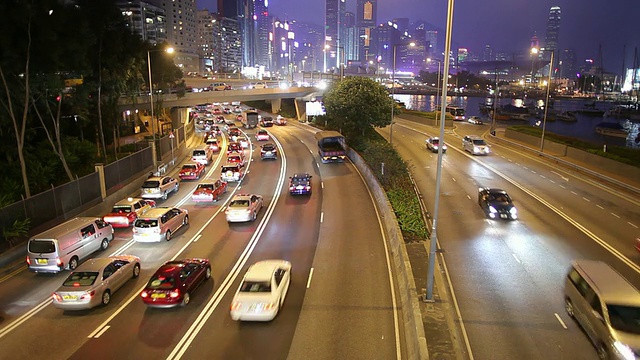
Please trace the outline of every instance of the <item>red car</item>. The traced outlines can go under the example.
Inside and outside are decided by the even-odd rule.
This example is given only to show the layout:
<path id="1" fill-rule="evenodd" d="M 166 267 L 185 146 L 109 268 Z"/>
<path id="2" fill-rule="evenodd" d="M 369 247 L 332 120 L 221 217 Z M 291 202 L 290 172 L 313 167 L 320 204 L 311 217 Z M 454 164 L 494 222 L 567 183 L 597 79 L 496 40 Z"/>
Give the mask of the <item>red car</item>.
<path id="1" fill-rule="evenodd" d="M 191 293 L 200 285 L 211 277 L 211 266 L 208 259 L 192 258 L 193 259 L 176 260 L 167 262 L 160 267 L 151 278 L 140 295 L 144 303 L 151 307 L 155 307 L 166 308 L 178 306 L 186 306 L 190 301 Z"/>
<path id="2" fill-rule="evenodd" d="M 239 164 L 241 167 L 245 165 L 245 159 L 244 155 L 241 151 L 240 153 L 234 153 L 227 155 L 227 163 L 235 164 Z"/>
<path id="3" fill-rule="evenodd" d="M 222 114 L 222 110 L 220 108 L 216 108 L 213 110 L 213 114 L 216 115 L 220 115 Z"/>
<path id="4" fill-rule="evenodd" d="M 204 182 L 199 184 L 195 190 L 192 195 L 192 200 L 195 202 L 211 202 L 218 201 L 220 195 L 227 192 L 227 183 L 223 181 L 219 180 L 213 182 Z"/>
<path id="5" fill-rule="evenodd" d="M 206 144 L 209 149 L 215 153 L 216 153 L 221 150 L 217 139 L 215 138 L 211 138 L 206 141 Z"/>
<path id="6" fill-rule="evenodd" d="M 228 144 L 227 153 L 228 155 L 232 153 L 239 153 L 243 151 L 242 147 L 241 147 L 240 143 L 235 142 L 231 142 Z"/>
<path id="7" fill-rule="evenodd" d="M 139 216 L 141 216 L 148 210 L 156 206 L 156 202 L 152 200 L 137 198 L 127 198 L 116 203 L 113 207 L 110 213 L 109 213 L 103 217 L 104 221 L 110 224 L 115 228 L 122 228 L 131 226 Z"/>
<path id="8" fill-rule="evenodd" d="M 215 121 L 217 124 L 221 124 L 225 123 L 225 119 L 223 115 L 218 115 L 220 116 L 216 116 Z"/>
<path id="9" fill-rule="evenodd" d="M 190 163 L 183 165 L 179 173 L 180 180 L 197 180 L 202 176 L 205 171 L 205 165 L 198 163 Z"/>

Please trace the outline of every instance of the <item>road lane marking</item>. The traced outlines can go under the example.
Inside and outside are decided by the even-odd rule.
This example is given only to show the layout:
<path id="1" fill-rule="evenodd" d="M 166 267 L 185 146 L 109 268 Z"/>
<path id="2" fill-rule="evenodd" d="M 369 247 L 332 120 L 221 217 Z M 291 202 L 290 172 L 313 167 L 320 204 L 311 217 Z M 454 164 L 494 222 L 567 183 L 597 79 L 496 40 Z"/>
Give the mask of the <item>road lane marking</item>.
<path id="1" fill-rule="evenodd" d="M 560 314 L 555 313 L 554 314 L 556 318 L 564 329 L 568 329 L 566 325 L 559 315 Z"/>
<path id="2" fill-rule="evenodd" d="M 550 172 L 558 176 L 563 180 L 565 181 L 569 181 L 569 178 L 564 176 L 561 174 L 557 172 L 553 171 Z"/>
<path id="3" fill-rule="evenodd" d="M 553 180 L 549 179 L 550 182 L 554 184 L 557 183 Z"/>
<path id="4" fill-rule="evenodd" d="M 197 235 L 193 241 L 193 242 L 197 242 L 201 237 L 202 235 L 200 234 L 198 235 Z"/>
<path id="5" fill-rule="evenodd" d="M 324 183 L 325 182 L 321 181 L 321 188 L 324 189 Z"/>
<path id="6" fill-rule="evenodd" d="M 577 192 L 573 191 L 570 191 L 571 193 L 577 196 L 578 195 Z"/>
<path id="7" fill-rule="evenodd" d="M 457 182 L 455 178 L 453 178 L 451 179 L 455 182 Z"/>
<path id="8" fill-rule="evenodd" d="M 323 218 L 324 214 L 325 213 L 321 212 L 320 219 L 320 223 L 323 223 Z"/>
<path id="9" fill-rule="evenodd" d="M 48 296 L 48 298 L 21 316 L 6 327 L 0 330 L 0 338 L 4 337 L 7 334 L 28 320 L 33 316 L 39 312 L 52 303 L 52 298 Z"/>
<path id="10" fill-rule="evenodd" d="M 25 267 L 21 267 L 17 269 L 16 269 L 8 274 L 1 278 L 0 279 L 0 283 L 4 282 L 5 281 L 23 271 L 27 268 Z"/>
<path id="11" fill-rule="evenodd" d="M 638 227 L 638 226 L 630 222 L 627 222 L 628 224 L 637 229 Z"/>
<path id="12" fill-rule="evenodd" d="M 601 209 L 603 209 L 605 208 L 599 205 L 597 203 L 596 206 L 597 207 Z"/>
<path id="13" fill-rule="evenodd" d="M 612 212 L 611 211 L 611 215 L 612 215 L 617 218 L 620 218 L 620 216 Z"/>
<path id="14" fill-rule="evenodd" d="M 97 339 L 98 338 L 105 332 L 110 328 L 110 325 L 106 325 L 101 331 L 97 333 L 97 334 L 93 337 Z"/>
<path id="15" fill-rule="evenodd" d="M 469 200 L 471 200 L 472 199 L 470 195 L 466 194 L 468 195 L 466 195 Z"/>
<path id="16" fill-rule="evenodd" d="M 521 262 L 516 255 L 517 254 L 512 254 L 512 255 L 517 262 L 520 263 L 521 263 Z"/>
<path id="17" fill-rule="evenodd" d="M 562 185 L 559 185 L 561 188 L 566 189 L 566 187 Z"/>
<path id="18" fill-rule="evenodd" d="M 540 177 L 544 179 L 546 179 L 546 177 L 544 175 L 540 174 Z"/>
<path id="19" fill-rule="evenodd" d="M 310 272 L 309 274 L 306 289 L 310 288 L 310 286 L 313 274 L 314 268 L 312 267 L 310 268 Z"/>
<path id="20" fill-rule="evenodd" d="M 591 200 L 587 199 L 589 198 L 583 197 L 582 198 L 582 199 L 588 202 L 591 202 Z"/>

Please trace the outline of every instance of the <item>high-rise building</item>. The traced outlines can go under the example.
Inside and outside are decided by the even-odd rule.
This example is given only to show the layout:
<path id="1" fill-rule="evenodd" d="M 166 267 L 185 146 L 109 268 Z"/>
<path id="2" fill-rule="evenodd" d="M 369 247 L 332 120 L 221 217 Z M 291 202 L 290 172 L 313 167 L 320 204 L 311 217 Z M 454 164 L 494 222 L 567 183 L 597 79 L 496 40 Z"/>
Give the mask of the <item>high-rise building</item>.
<path id="1" fill-rule="evenodd" d="M 357 15 L 356 24 L 357 28 L 358 26 L 359 38 L 358 60 L 365 65 L 370 60 L 375 60 L 377 55 L 383 55 L 374 51 L 373 51 L 372 46 L 374 42 L 373 36 L 374 30 L 377 26 L 376 22 L 377 12 L 377 0 L 357 0 L 356 17 Z"/>
<path id="2" fill-rule="evenodd" d="M 122 12 L 125 17 L 127 25 L 133 32 L 141 36 L 142 40 L 148 41 L 152 44 L 156 44 L 161 43 L 167 40 L 166 20 L 165 13 L 163 9 L 150 3 L 138 0 L 118 0 L 115 4 Z"/>
<path id="3" fill-rule="evenodd" d="M 560 27 L 561 17 L 561 10 L 559 6 L 554 6 L 550 8 L 547 24 L 545 38 L 544 48 L 547 53 L 543 56 L 547 61 L 550 57 L 550 51 L 557 51 L 558 47 L 558 43 Z"/>
<path id="4" fill-rule="evenodd" d="M 427 52 L 427 56 L 428 56 L 440 59 L 441 57 L 440 51 L 438 51 L 438 32 L 434 30 L 427 30 L 426 33 L 426 40 L 429 44 L 429 48 Z"/>
<path id="5" fill-rule="evenodd" d="M 356 26 L 356 17 L 355 13 L 351 12 L 345 12 L 344 35 L 342 43 L 344 46 L 345 56 L 345 60 L 347 64 L 352 61 L 358 60 L 359 56 L 358 55 L 358 33 L 359 35 L 358 29 Z"/>
<path id="6" fill-rule="evenodd" d="M 166 15 L 167 25 L 167 41 L 174 49 L 174 63 L 185 73 L 200 71 L 200 62 L 198 54 L 197 33 L 197 25 L 196 14 L 197 10 L 195 0 L 150 0 L 149 2 L 163 9 Z"/>
<path id="7" fill-rule="evenodd" d="M 215 58 L 214 69 L 219 69 L 220 72 L 227 73 L 236 73 L 242 71 L 242 40 L 238 20 L 236 19 L 224 17 L 220 17 L 216 27 L 218 36 L 214 36 L 214 46 L 218 55 Z"/>
<path id="8" fill-rule="evenodd" d="M 218 20 L 217 14 L 209 12 L 209 10 L 197 10 L 197 30 L 198 34 L 197 38 L 199 51 L 198 54 L 202 63 L 201 68 L 201 73 L 204 74 L 214 71 L 214 65 L 216 54 L 215 55 L 216 50 L 214 38 L 217 34 L 217 28 L 216 24 Z"/>
<path id="9" fill-rule="evenodd" d="M 559 60 L 558 65 L 559 71 L 558 78 L 564 78 L 575 79 L 577 72 L 577 59 L 576 54 L 574 49 L 564 49 L 559 55 Z"/>
<path id="10" fill-rule="evenodd" d="M 488 62 L 489 61 L 494 61 L 493 50 L 489 44 L 486 44 L 484 49 L 483 52 L 482 61 Z"/>
<path id="11" fill-rule="evenodd" d="M 297 58 L 300 68 L 302 68 L 302 60 L 306 60 L 304 67 L 306 71 L 322 71 L 324 66 L 323 47 L 324 31 L 323 26 L 314 23 L 298 22 L 294 20 L 292 24 L 295 30 L 296 41 L 300 44 L 300 51 L 295 53 L 301 55 L 301 58 Z"/>
<path id="12" fill-rule="evenodd" d="M 325 38 L 323 44 L 325 63 L 325 69 L 337 69 L 341 59 L 343 58 L 342 54 L 344 46 L 340 42 L 340 37 L 344 35 L 343 26 L 346 9 L 346 0 L 326 0 L 325 29 Z"/>
<path id="13" fill-rule="evenodd" d="M 254 0 L 255 2 L 254 15 L 256 31 L 255 32 L 256 39 L 255 46 L 256 46 L 255 57 L 256 65 L 268 67 L 270 64 L 270 58 L 269 33 L 272 27 L 272 18 L 269 14 L 268 9 L 268 0 Z"/>

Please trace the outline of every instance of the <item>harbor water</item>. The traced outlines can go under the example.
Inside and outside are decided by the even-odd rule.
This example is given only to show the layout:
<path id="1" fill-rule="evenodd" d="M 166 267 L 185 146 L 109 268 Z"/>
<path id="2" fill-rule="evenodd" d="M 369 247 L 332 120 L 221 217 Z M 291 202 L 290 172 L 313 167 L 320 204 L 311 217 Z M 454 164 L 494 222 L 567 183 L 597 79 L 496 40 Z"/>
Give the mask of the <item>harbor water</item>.
<path id="1" fill-rule="evenodd" d="M 576 121 L 569 121 L 553 120 L 548 115 L 545 127 L 545 131 L 582 140 L 601 145 L 616 146 L 623 146 L 640 149 L 640 123 L 631 121 L 627 119 L 602 116 L 591 116 L 576 112 Z M 552 110 L 557 112 L 576 111 L 591 106 L 604 111 L 608 110 L 615 105 L 609 102 L 596 102 L 594 105 L 593 100 L 573 99 L 554 99 Z M 396 94 L 395 99 L 404 103 L 407 109 L 422 111 L 434 111 L 439 100 L 435 95 L 408 95 Z M 487 99 L 482 97 L 460 97 L 448 97 L 447 104 L 464 108 L 466 116 L 478 116 L 486 122 L 490 121 L 487 116 L 481 114 L 479 105 L 484 104 Z M 626 138 L 604 135 L 596 133 L 596 126 L 602 123 L 609 123 L 618 124 L 629 131 Z M 510 120 L 497 122 L 498 126 L 519 125 L 526 125 L 542 127 L 542 117 L 530 116 L 528 120 L 516 121 Z M 498 106 L 509 104 L 516 106 L 522 106 L 524 102 L 520 99 L 511 99 L 499 98 Z M 531 106 L 534 101 L 528 101 L 527 106 Z"/>

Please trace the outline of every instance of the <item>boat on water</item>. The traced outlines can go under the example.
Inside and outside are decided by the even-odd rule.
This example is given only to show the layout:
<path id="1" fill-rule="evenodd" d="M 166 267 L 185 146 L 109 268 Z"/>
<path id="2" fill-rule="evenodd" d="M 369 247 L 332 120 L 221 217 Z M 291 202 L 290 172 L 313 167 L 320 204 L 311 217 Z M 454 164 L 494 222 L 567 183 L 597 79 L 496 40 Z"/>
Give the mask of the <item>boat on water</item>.
<path id="1" fill-rule="evenodd" d="M 604 122 L 596 125 L 595 132 L 602 135 L 614 137 L 627 138 L 628 132 L 623 126 L 617 123 L 608 123 Z"/>
<path id="2" fill-rule="evenodd" d="M 606 111 L 598 108 L 597 107 L 595 101 L 594 102 L 586 103 L 582 108 L 575 111 L 575 113 L 585 116 L 596 117 L 600 117 L 604 116 L 605 112 Z"/>
<path id="3" fill-rule="evenodd" d="M 605 115 L 603 116 L 616 118 L 621 119 L 626 119 L 634 121 L 640 121 L 640 109 L 637 104 L 633 105 L 618 105 L 613 107 L 603 114 Z"/>

